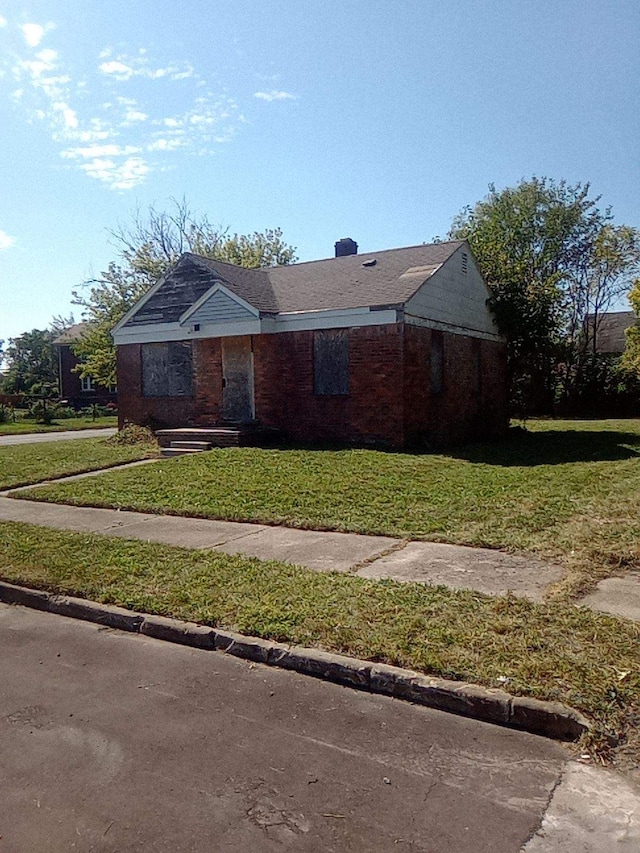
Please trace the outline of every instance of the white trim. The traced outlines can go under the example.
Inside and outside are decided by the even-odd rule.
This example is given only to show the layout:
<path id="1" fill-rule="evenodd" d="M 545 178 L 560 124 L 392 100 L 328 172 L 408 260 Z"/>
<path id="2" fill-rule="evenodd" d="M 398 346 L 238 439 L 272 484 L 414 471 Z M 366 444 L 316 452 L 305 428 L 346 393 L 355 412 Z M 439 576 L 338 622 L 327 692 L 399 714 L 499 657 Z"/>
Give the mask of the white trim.
<path id="1" fill-rule="evenodd" d="M 504 342 L 504 338 L 498 334 L 421 317 L 393 308 L 372 311 L 368 308 L 288 313 L 248 321 L 213 324 L 202 324 L 197 332 L 186 329 L 178 323 L 152 324 L 124 329 L 114 335 L 115 345 L 228 337 L 245 335 L 274 334 L 295 331 L 388 325 L 403 321 L 408 325 L 430 328 L 455 334 L 497 342 Z"/>
<path id="2" fill-rule="evenodd" d="M 179 324 L 179 322 L 138 325 L 114 331 L 113 336 L 116 345 L 224 337 L 260 334 L 276 334 L 281 332 L 339 328 L 374 326 L 394 324 L 402 319 L 402 310 L 394 308 L 372 310 L 365 308 L 334 310 L 320 310 L 309 312 L 297 312 L 268 316 L 245 321 L 221 323 L 201 323 L 199 331 L 194 331 Z"/>
<path id="3" fill-rule="evenodd" d="M 405 324 L 410 325 L 434 329 L 454 334 L 496 342 L 505 342 L 505 339 L 500 335 L 470 328 L 424 318 L 405 312 Z"/>
<path id="4" fill-rule="evenodd" d="M 257 318 L 259 318 L 259 311 L 252 305 L 234 293 L 219 280 L 188 309 L 183 313 L 178 322 L 183 326 L 187 323 L 188 319 L 214 295 L 218 292 L 221 292 L 237 304 L 249 312 Z"/>
<path id="5" fill-rule="evenodd" d="M 200 329 L 195 331 L 181 327 L 178 323 L 164 324 L 151 324 L 143 326 L 137 326 L 121 330 L 117 335 L 113 334 L 115 346 L 129 344 L 174 341 L 259 334 L 263 331 L 261 321 L 257 318 L 249 321 L 218 324 L 201 324 Z"/>

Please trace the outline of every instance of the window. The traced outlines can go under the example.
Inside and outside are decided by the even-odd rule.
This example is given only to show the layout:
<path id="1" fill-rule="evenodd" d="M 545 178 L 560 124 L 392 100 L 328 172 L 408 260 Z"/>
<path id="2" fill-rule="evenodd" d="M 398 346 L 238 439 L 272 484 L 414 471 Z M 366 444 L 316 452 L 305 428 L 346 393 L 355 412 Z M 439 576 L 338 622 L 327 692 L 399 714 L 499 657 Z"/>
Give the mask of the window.
<path id="1" fill-rule="evenodd" d="M 81 392 L 91 392 L 95 390 L 95 386 L 92 377 L 81 377 Z"/>
<path id="2" fill-rule="evenodd" d="M 444 344 L 442 332 L 433 330 L 431 334 L 430 366 L 431 382 L 431 391 L 434 395 L 442 393 L 444 384 Z"/>
<path id="3" fill-rule="evenodd" d="M 348 330 L 325 330 L 314 332 L 313 349 L 314 394 L 328 396 L 347 395 L 349 391 L 349 363 Z"/>
<path id="4" fill-rule="evenodd" d="M 462 273 L 466 275 L 468 270 L 468 257 L 467 253 L 463 252 L 461 256 L 461 265 Z"/>
<path id="5" fill-rule="evenodd" d="M 192 375 L 192 355 L 191 342 L 165 342 L 161 343 L 144 344 L 141 351 L 142 357 L 142 397 L 162 397 L 191 396 L 193 384 Z"/>

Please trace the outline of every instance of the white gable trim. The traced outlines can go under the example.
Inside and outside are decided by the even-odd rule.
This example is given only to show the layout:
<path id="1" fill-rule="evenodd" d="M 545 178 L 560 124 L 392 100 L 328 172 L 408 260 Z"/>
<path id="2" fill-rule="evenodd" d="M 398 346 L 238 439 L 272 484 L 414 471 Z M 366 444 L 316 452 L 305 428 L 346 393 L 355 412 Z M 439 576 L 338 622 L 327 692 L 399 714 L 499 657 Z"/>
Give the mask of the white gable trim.
<path id="1" fill-rule="evenodd" d="M 188 309 L 184 313 L 179 319 L 180 326 L 186 325 L 190 317 L 194 314 L 212 297 L 217 293 L 220 292 L 258 319 L 259 317 L 259 310 L 233 292 L 220 281 L 217 281 L 209 290 Z"/>

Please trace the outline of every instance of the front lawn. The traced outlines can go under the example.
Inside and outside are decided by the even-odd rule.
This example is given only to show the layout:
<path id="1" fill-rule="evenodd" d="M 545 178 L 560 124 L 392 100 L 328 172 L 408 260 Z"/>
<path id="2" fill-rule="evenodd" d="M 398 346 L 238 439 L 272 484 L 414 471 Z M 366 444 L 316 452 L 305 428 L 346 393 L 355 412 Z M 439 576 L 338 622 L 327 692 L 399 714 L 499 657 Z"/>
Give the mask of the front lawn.
<path id="1" fill-rule="evenodd" d="M 570 595 L 586 590 L 596 580 L 624 567 L 640 567 L 640 420 L 619 421 L 536 421 L 516 430 L 502 443 L 465 446 L 447 454 L 392 453 L 368 450 L 223 449 L 164 462 L 148 468 L 109 473 L 94 479 L 45 487 L 23 495 L 32 499 L 164 513 L 386 535 L 530 552 L 563 561 L 569 572 L 559 593 Z"/>
<path id="2" fill-rule="evenodd" d="M 0 577 L 6 581 L 226 628 L 287 643 L 300 644 L 411 668 L 433 675 L 504 688 L 511 693 L 564 702 L 584 712 L 596 728 L 586 743 L 606 754 L 617 744 L 629 752 L 636 748 L 640 706 L 640 625 L 560 603 L 538 605 L 513 597 L 495 598 L 468 591 L 386 581 L 371 581 L 345 574 L 320 573 L 283 563 L 49 529 L 24 524 L 0 522 Z"/>
<path id="3" fill-rule="evenodd" d="M 20 420 L 13 422 L 0 423 L 0 435 L 7 435 L 52 432 L 105 428 L 118 426 L 118 416 L 107 416 L 94 419 L 88 417 L 68 418 L 57 420 L 47 425 L 30 420 Z"/>
<path id="4" fill-rule="evenodd" d="M 153 444 L 138 444 L 127 446 L 109 444 L 103 439 L 76 439 L 71 440 L 0 446 L 0 489 L 7 489 L 73 474 L 96 470 L 150 457 L 157 454 L 157 446 Z"/>

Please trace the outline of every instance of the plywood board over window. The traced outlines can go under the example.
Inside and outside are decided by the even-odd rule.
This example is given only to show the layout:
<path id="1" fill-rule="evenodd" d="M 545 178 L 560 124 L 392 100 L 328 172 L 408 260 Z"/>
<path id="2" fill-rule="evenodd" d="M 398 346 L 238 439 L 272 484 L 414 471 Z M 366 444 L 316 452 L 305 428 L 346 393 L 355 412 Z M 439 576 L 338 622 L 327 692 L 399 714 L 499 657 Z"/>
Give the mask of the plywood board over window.
<path id="1" fill-rule="evenodd" d="M 430 366 L 431 392 L 435 395 L 442 394 L 444 387 L 444 343 L 442 331 L 433 330 L 431 336 Z"/>
<path id="2" fill-rule="evenodd" d="M 345 395 L 349 393 L 349 362 L 348 331 L 343 329 L 315 331 L 313 340 L 314 352 L 314 395 Z"/>
<path id="3" fill-rule="evenodd" d="M 144 397 L 165 397 L 192 396 L 193 392 L 193 378 L 191 341 L 185 342 L 167 342 L 146 344 L 142 345 L 142 391 Z"/>

